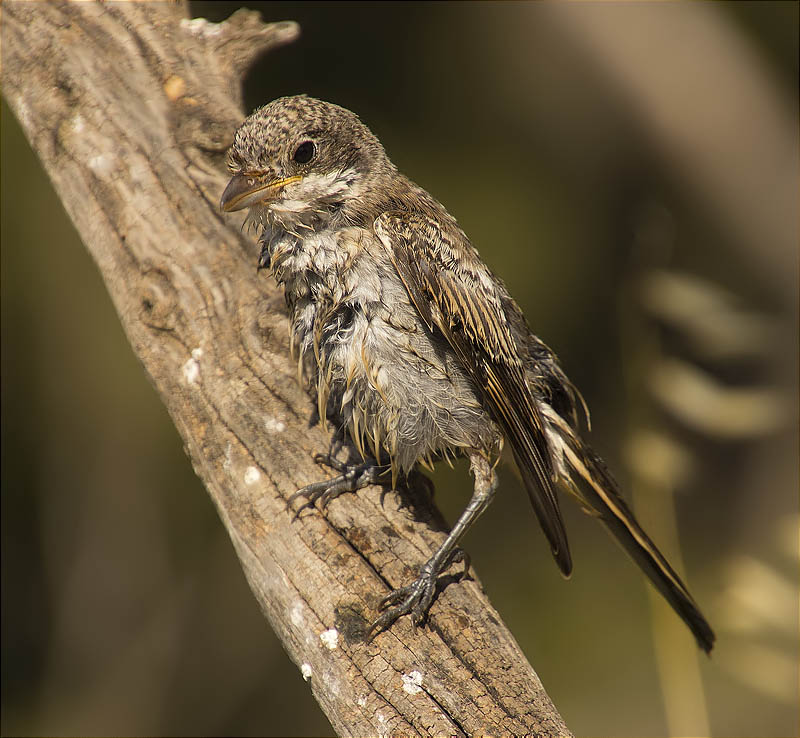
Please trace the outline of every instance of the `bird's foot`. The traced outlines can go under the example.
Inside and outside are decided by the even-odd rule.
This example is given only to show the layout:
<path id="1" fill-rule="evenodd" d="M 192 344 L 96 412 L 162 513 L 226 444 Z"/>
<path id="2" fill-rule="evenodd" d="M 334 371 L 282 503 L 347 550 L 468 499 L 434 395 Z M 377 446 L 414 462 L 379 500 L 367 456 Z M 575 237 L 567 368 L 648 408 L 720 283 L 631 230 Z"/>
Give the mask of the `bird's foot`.
<path id="1" fill-rule="evenodd" d="M 441 560 L 435 555 L 425 564 L 416 580 L 409 585 L 396 589 L 382 600 L 378 608 L 384 612 L 371 624 L 368 633 L 368 640 L 372 640 L 377 634 L 388 628 L 403 615 L 410 614 L 413 626 L 420 626 L 424 622 L 435 595 L 437 580 L 440 574 L 457 561 L 464 561 L 464 569 L 458 578 L 463 578 L 466 574 L 470 564 L 468 555 L 460 549 L 456 548 Z"/>
<path id="2" fill-rule="evenodd" d="M 287 503 L 290 507 L 298 498 L 305 498 L 304 502 L 296 510 L 294 514 L 295 520 L 304 509 L 311 507 L 319 500 L 324 509 L 329 502 L 345 492 L 353 492 L 366 486 L 379 483 L 382 475 L 386 474 L 387 467 L 379 465 L 372 460 L 359 464 L 348 464 L 341 462 L 326 454 L 317 454 L 314 460 L 318 463 L 328 466 L 339 472 L 340 476 L 307 485 L 289 497 Z"/>

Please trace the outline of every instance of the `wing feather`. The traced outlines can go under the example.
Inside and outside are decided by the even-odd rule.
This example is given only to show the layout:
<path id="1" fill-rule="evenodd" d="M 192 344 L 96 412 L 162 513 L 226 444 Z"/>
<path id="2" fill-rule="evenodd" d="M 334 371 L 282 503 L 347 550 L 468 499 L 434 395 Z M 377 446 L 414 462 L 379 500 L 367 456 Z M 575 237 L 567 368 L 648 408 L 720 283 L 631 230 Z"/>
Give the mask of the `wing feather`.
<path id="1" fill-rule="evenodd" d="M 479 258 L 462 231 L 446 218 L 434 218 L 422 213 L 398 211 L 382 213 L 375 221 L 374 227 L 422 320 L 430 331 L 438 330 L 445 337 L 462 366 L 482 393 L 488 408 L 509 441 L 535 512 L 560 569 L 567 576 L 572 566 L 566 533 L 553 483 L 554 474 L 550 451 L 540 409 L 527 384 L 524 367 L 503 307 L 510 300 Z"/>

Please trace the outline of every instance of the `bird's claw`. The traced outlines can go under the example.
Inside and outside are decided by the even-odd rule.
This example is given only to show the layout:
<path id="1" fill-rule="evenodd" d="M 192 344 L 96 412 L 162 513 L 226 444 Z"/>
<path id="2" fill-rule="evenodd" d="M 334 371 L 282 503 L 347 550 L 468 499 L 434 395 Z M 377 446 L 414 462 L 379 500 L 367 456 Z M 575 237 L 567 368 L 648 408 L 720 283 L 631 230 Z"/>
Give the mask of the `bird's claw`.
<path id="1" fill-rule="evenodd" d="M 321 465 L 331 468 L 343 474 L 347 472 L 353 466 L 338 460 L 330 453 L 325 454 L 321 453 L 314 454 L 314 462 Z"/>
<path id="2" fill-rule="evenodd" d="M 397 619 L 406 614 L 410 614 L 412 623 L 416 627 L 422 625 L 434 597 L 436 581 L 436 575 L 431 571 L 425 571 L 411 584 L 393 591 L 380 602 L 379 610 L 385 610 L 372 624 L 368 632 L 368 640 L 372 640 L 378 633 L 390 627 Z"/>
<path id="3" fill-rule="evenodd" d="M 432 560 L 426 563 L 417 579 L 410 584 L 390 592 L 379 604 L 378 609 L 384 611 L 370 626 L 366 640 L 371 641 L 377 634 L 388 628 L 398 619 L 404 615 L 410 614 L 413 627 L 417 627 L 423 624 L 435 596 L 437 577 L 453 563 L 461 560 L 466 564 L 463 571 L 459 576 L 459 580 L 465 576 L 470 564 L 469 556 L 462 549 L 456 548 L 439 564 Z"/>
<path id="4" fill-rule="evenodd" d="M 295 510 L 293 519 L 297 519 L 304 509 L 313 507 L 318 500 L 323 509 L 334 499 L 343 493 L 355 491 L 371 484 L 378 483 L 380 476 L 385 470 L 371 461 L 356 465 L 350 465 L 340 462 L 325 454 L 316 454 L 315 461 L 326 465 L 341 473 L 336 477 L 307 485 L 290 496 L 287 501 L 289 508 L 299 498 L 305 498 L 304 502 Z"/>

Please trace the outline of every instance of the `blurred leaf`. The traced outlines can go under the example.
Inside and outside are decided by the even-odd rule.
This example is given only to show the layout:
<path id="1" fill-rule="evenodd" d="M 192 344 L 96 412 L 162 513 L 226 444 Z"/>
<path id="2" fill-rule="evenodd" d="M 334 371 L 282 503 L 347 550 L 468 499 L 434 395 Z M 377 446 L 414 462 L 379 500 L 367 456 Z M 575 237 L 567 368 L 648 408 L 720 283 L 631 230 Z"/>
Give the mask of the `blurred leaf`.
<path id="1" fill-rule="evenodd" d="M 743 357 L 769 355 L 780 333 L 775 321 L 757 313 L 744 310 L 735 295 L 712 283 L 696 276 L 663 270 L 651 270 L 641 282 L 640 293 L 643 309 L 658 320 L 682 332 L 690 341 L 699 356 L 716 359 L 732 359 Z"/>
<path id="2" fill-rule="evenodd" d="M 713 377 L 687 362 L 673 358 L 664 358 L 654 366 L 648 377 L 649 388 L 662 407 L 675 418 L 695 430 L 713 437 L 728 439 L 745 439 L 772 433 L 784 427 L 787 421 L 787 401 L 778 390 L 771 389 L 731 388 L 718 383 Z"/>
<path id="3" fill-rule="evenodd" d="M 632 472 L 648 484 L 672 488 L 678 487 L 689 477 L 693 464 L 692 456 L 683 446 L 665 434 L 645 429 L 635 429 L 628 440 L 625 449 L 626 460 Z"/>

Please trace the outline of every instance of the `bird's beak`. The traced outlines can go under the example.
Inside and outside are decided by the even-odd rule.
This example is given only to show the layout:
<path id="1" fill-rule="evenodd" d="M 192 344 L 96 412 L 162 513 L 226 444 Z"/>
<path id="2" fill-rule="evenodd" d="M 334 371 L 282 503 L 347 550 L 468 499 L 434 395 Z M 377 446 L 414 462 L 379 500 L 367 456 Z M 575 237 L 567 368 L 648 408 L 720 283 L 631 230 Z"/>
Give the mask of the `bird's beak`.
<path id="1" fill-rule="evenodd" d="M 278 179 L 270 179 L 270 173 L 241 173 L 233 176 L 223 192 L 220 203 L 221 210 L 225 212 L 231 212 L 250 207 L 258 203 L 274 199 L 282 188 L 303 178 L 299 175 Z"/>

